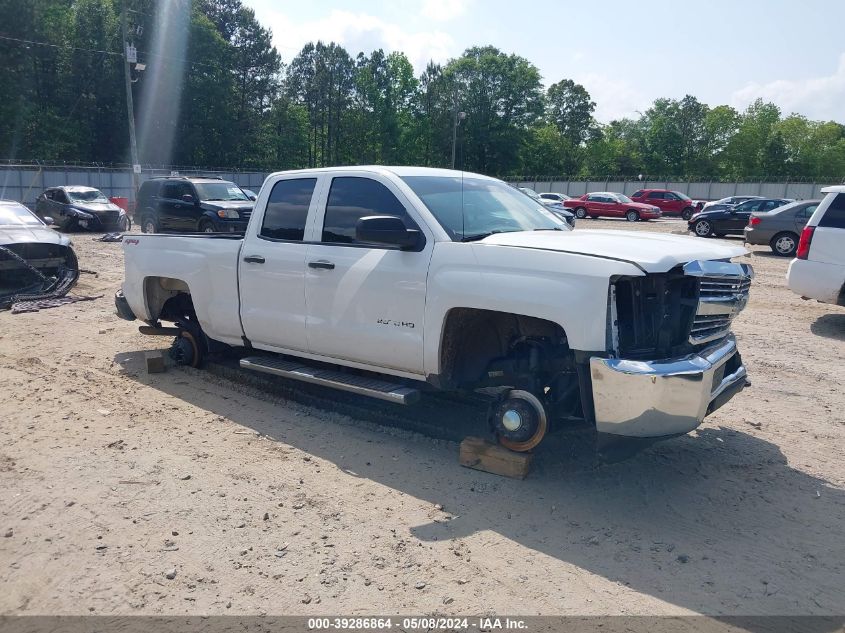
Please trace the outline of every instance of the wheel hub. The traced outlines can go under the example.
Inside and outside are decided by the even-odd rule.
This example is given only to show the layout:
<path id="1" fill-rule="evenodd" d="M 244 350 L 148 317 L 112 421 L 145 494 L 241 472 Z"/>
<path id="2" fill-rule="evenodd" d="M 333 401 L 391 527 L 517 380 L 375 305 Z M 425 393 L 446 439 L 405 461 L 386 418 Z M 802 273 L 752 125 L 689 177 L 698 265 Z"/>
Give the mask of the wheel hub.
<path id="1" fill-rule="evenodd" d="M 490 420 L 492 428 L 501 444 L 511 450 L 523 452 L 531 450 L 541 442 L 548 429 L 548 421 L 545 407 L 538 397 L 528 391 L 518 390 L 511 390 L 506 396 L 494 409 Z"/>
<path id="2" fill-rule="evenodd" d="M 502 424 L 505 428 L 507 430 L 511 432 L 517 431 L 523 424 L 522 417 L 518 411 L 514 409 L 507 409 L 502 416 Z"/>

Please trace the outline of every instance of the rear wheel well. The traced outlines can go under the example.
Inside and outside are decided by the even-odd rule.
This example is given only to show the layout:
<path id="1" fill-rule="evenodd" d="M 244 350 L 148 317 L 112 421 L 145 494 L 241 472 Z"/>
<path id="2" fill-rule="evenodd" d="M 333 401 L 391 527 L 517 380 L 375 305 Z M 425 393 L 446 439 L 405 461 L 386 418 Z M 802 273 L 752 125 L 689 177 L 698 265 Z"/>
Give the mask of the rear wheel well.
<path id="1" fill-rule="evenodd" d="M 151 321 L 165 320 L 174 322 L 183 320 L 187 317 L 194 321 L 196 317 L 189 286 L 183 281 L 178 279 L 165 277 L 147 277 L 144 282 L 145 298 Z"/>

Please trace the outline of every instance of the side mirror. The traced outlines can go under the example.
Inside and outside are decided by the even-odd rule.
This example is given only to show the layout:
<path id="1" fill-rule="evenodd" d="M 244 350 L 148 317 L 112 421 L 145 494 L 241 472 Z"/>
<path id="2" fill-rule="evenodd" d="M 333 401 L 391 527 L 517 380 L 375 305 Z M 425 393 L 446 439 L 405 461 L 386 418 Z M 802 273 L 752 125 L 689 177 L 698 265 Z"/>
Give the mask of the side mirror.
<path id="1" fill-rule="evenodd" d="M 248 197 L 250 201 L 255 201 L 257 200 L 257 196 L 253 195 L 249 195 Z"/>
<path id="2" fill-rule="evenodd" d="M 43 220 L 47 226 L 53 226 L 55 223 L 52 217 L 48 216 L 44 216 Z"/>
<path id="3" fill-rule="evenodd" d="M 192 204 L 196 202 L 196 201 L 193 195 L 189 194 L 183 194 L 181 198 L 185 203 Z"/>
<path id="4" fill-rule="evenodd" d="M 356 240 L 360 242 L 397 246 L 404 250 L 414 248 L 419 242 L 420 234 L 419 230 L 406 228 L 402 220 L 395 216 L 368 216 L 359 219 L 356 226 Z"/>

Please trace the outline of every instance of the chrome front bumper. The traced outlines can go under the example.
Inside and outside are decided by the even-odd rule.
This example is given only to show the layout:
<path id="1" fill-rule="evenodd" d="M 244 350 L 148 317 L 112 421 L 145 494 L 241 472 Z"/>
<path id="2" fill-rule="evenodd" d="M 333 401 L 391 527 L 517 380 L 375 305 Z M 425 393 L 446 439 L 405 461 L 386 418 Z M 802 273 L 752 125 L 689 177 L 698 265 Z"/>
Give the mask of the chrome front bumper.
<path id="1" fill-rule="evenodd" d="M 695 354 L 679 358 L 651 361 L 640 361 L 594 357 L 590 359 L 590 366 L 597 432 L 628 437 L 653 438 L 683 434 L 698 427 L 706 415 L 723 405 L 746 385 L 748 375 L 739 355 L 734 335 L 730 335 Z"/>

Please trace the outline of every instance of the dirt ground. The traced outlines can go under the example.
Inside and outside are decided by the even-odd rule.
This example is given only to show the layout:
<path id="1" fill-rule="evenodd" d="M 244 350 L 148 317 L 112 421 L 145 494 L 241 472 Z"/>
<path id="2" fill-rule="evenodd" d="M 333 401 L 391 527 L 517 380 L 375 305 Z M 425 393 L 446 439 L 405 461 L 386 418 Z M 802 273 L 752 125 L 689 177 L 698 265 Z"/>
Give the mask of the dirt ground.
<path id="1" fill-rule="evenodd" d="M 566 437 L 551 438 L 540 450 L 528 480 L 515 481 L 459 467 L 457 443 L 347 417 L 328 408 L 280 398 L 203 371 L 171 367 L 164 374 L 146 374 L 143 351 L 168 347 L 168 339 L 145 337 L 115 316 L 112 297 L 122 280 L 122 245 L 95 242 L 92 234 L 73 235 L 84 273 L 74 292 L 104 298 L 31 314 L 0 313 L 0 614 L 582 614 L 842 614 L 845 610 L 845 461 L 845 309 L 802 300 L 785 288 L 786 261 L 756 247 L 748 258 L 757 270 L 749 307 L 734 325 L 753 384 L 688 436 L 661 443 L 627 461 L 598 467 L 577 458 Z M 683 224 L 669 220 L 639 224 L 584 220 L 579 227 L 679 231 Z"/>

